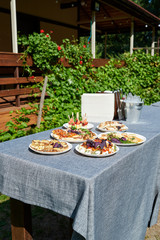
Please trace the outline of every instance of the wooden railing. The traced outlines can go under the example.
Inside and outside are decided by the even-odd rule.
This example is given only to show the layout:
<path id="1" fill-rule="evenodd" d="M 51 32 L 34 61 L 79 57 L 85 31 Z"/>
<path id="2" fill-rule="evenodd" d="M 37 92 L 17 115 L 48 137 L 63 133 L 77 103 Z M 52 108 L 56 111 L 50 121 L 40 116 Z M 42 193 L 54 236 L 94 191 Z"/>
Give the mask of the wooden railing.
<path id="1" fill-rule="evenodd" d="M 22 76 L 23 70 L 23 66 L 22 54 L 18 53 L 2 52 L 0 52 L 0 98 L 15 97 L 15 106 L 20 107 L 21 103 L 21 97 L 24 95 L 28 95 L 32 93 L 38 93 L 41 91 L 37 88 L 26 88 L 25 85 L 43 81 L 43 77 L 42 77 L 40 72 L 36 72 L 35 75 L 34 79 L 31 77 L 26 77 Z M 109 59 L 94 59 L 92 63 L 95 67 L 106 66 L 104 65 L 108 64 Z M 33 62 L 31 57 L 28 57 L 26 64 L 33 67 Z M 66 67 L 72 67 L 64 58 L 61 64 L 62 64 Z M 125 62 L 121 61 L 121 64 L 116 67 L 120 67 L 124 66 Z"/>
<path id="2" fill-rule="evenodd" d="M 34 77 L 34 79 L 31 77 L 22 77 L 23 67 L 23 61 L 21 58 L 22 54 L 0 52 L 0 98 L 15 96 L 16 105 L 18 108 L 21 104 L 20 100 L 22 95 L 27 95 L 31 93 L 37 93 L 41 91 L 37 88 L 33 89 L 34 88 L 25 88 L 26 83 L 27 84 L 31 84 L 37 82 L 43 81 L 43 77 L 42 76 L 38 76 Z M 27 65 L 32 66 L 33 66 L 33 62 L 31 58 L 29 56 L 27 60 Z M 21 83 L 24 87 L 22 88 L 20 87 Z"/>
<path id="3" fill-rule="evenodd" d="M 28 95 L 32 93 L 37 93 L 41 91 L 37 88 L 25 88 L 25 85 L 28 84 L 43 81 L 43 77 L 39 75 L 38 77 L 38 73 L 36 73 L 36 77 L 34 79 L 30 77 L 26 77 L 22 76 L 23 68 L 23 60 L 21 59 L 22 55 L 23 54 L 19 54 L 7 52 L 0 52 L 0 98 L 11 97 L 15 97 L 15 106 L 20 107 L 21 103 L 21 97 L 24 95 Z M 104 66 L 108 63 L 109 59 L 94 59 L 92 64 L 96 67 Z M 31 57 L 28 57 L 26 65 L 33 66 L 33 62 Z M 72 67 L 64 58 L 61 63 L 66 67 Z M 23 86 L 23 88 L 20 87 Z"/>
<path id="4" fill-rule="evenodd" d="M 40 72 L 36 69 L 34 78 L 30 77 L 23 76 L 23 62 L 21 58 L 22 54 L 11 53 L 7 52 L 0 52 L 0 101 L 0 116 L 0 130 L 7 130 L 6 123 L 13 118 L 17 118 L 16 111 L 13 112 L 11 116 L 10 111 L 13 110 L 18 110 L 22 107 L 24 103 L 23 99 L 28 96 L 32 93 L 40 93 L 39 98 L 41 94 L 39 88 L 30 88 L 24 87 L 28 84 L 31 84 L 37 82 L 43 81 L 43 77 L 42 77 Z M 94 59 L 92 63 L 95 67 L 106 66 L 104 65 L 108 64 L 109 59 Z M 32 114 L 28 116 L 30 120 L 27 125 L 29 126 L 37 124 L 37 114 Z M 64 58 L 61 63 L 66 67 L 72 67 Z M 33 66 L 33 61 L 29 56 L 27 60 L 27 65 Z M 126 63 L 122 61 L 120 65 L 119 63 L 116 67 L 123 67 Z M 30 107 L 27 103 L 31 100 L 25 102 L 25 108 L 30 109 Z M 40 98 L 36 99 L 39 101 Z M 8 106 L 9 103 L 9 108 Z"/>
<path id="5" fill-rule="evenodd" d="M 137 47 L 132 49 L 134 50 L 132 51 L 139 50 L 145 50 L 145 52 L 146 54 L 151 53 L 153 54 L 151 55 L 158 54 L 159 56 L 160 47 Z M 153 53 L 151 52 L 154 51 Z"/>
<path id="6" fill-rule="evenodd" d="M 2 52 L 0 52 L 0 98 L 11 97 L 15 97 L 16 106 L 19 107 L 21 104 L 21 96 L 24 95 L 28 95 L 31 93 L 37 93 L 41 91 L 37 88 L 25 88 L 26 83 L 27 84 L 31 84 L 37 82 L 43 81 L 43 77 L 42 77 L 40 72 L 36 72 L 34 79 L 31 77 L 26 77 L 22 76 L 23 70 L 23 65 L 22 54 L 18 53 Z M 95 67 L 106 66 L 104 65 L 108 64 L 109 59 L 94 59 L 92 63 Z M 33 62 L 31 57 L 28 57 L 27 62 L 26 64 L 29 66 L 33 66 Z M 61 63 L 66 67 L 72 67 L 64 58 Z M 125 62 L 121 61 L 121 64 L 117 65 L 117 67 L 121 67 L 124 66 Z M 21 85 L 23 86 L 21 89 Z"/>

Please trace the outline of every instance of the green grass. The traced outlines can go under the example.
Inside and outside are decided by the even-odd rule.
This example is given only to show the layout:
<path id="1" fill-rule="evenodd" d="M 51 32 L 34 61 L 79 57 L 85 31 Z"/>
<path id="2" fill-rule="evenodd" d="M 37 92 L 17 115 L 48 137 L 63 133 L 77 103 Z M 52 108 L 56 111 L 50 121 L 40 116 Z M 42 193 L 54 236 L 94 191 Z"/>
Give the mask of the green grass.
<path id="1" fill-rule="evenodd" d="M 0 233 L 0 240 L 11 240 L 11 233 L 10 216 L 10 203 L 9 199 L 11 199 L 7 196 L 3 195 L 0 192 L 0 230 L 1 228 Z"/>
<path id="2" fill-rule="evenodd" d="M 36 206 L 31 206 L 32 216 L 33 240 L 70 240 L 69 234 L 71 233 L 69 231 L 70 227 L 70 222 L 69 218 L 65 217 L 50 210 Z M 11 232 L 10 213 L 10 198 L 0 193 L 0 240 L 11 240 Z"/>
<path id="3" fill-rule="evenodd" d="M 4 195 L 3 196 L 0 192 L 0 204 L 10 199 L 8 196 Z"/>
<path id="4" fill-rule="evenodd" d="M 65 217 L 50 210 L 36 206 L 32 206 L 31 208 L 32 212 L 32 217 L 33 239 L 36 240 L 70 240 L 70 222 L 69 218 Z M 11 240 L 11 234 L 10 215 L 10 198 L 0 193 L 0 240 Z M 159 236 L 158 232 L 155 231 L 154 236 L 150 238 L 150 237 L 146 235 L 145 240 L 160 240 L 160 236 Z"/>

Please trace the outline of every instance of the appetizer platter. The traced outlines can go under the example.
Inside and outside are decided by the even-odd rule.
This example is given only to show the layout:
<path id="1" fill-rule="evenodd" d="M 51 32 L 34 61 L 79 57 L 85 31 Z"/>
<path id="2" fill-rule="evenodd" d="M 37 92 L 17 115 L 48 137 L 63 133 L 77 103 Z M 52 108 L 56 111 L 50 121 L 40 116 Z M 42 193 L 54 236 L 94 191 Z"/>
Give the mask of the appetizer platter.
<path id="1" fill-rule="evenodd" d="M 117 145 L 128 146 L 132 146 L 141 144 L 145 142 L 146 140 L 146 138 L 144 136 L 137 134 L 129 132 L 106 132 L 108 133 L 103 133 L 97 136 L 101 139 L 107 139 L 113 143 L 115 143 Z"/>
<path id="2" fill-rule="evenodd" d="M 97 127 L 97 129 L 104 132 L 109 131 L 121 131 L 121 132 L 129 130 L 128 129 L 128 127 L 124 124 L 122 122 L 116 121 L 107 121 L 100 123 Z"/>
<path id="3" fill-rule="evenodd" d="M 93 124 L 89 123 L 88 124 L 86 113 L 82 118 L 82 120 L 79 120 L 79 115 L 78 111 L 76 114 L 76 118 L 74 121 L 74 115 L 72 111 L 72 117 L 68 116 L 69 118 L 69 122 L 64 124 L 63 125 L 64 128 L 69 128 L 74 127 L 78 129 L 80 128 L 89 129 L 93 128 L 94 126 Z"/>
<path id="4" fill-rule="evenodd" d="M 83 143 L 80 144 L 75 147 L 76 151 L 81 154 L 86 156 L 97 157 L 107 157 L 112 155 L 119 151 L 119 149 L 115 144 L 108 140 L 104 139 L 95 138 L 94 140 L 88 140 Z"/>
<path id="5" fill-rule="evenodd" d="M 57 129 L 52 131 L 51 136 L 52 137 L 56 139 L 60 139 L 68 142 L 83 142 L 87 140 L 88 139 L 93 139 L 97 137 L 97 134 L 93 132 L 90 130 L 81 128 L 77 129 L 72 127 L 73 128 L 64 129 L 66 130 L 62 129 Z"/>
<path id="6" fill-rule="evenodd" d="M 64 153 L 68 151 L 72 148 L 72 146 L 71 144 L 66 142 L 60 141 L 53 139 L 55 140 L 32 140 L 31 145 L 30 143 L 29 148 L 33 151 L 37 153 L 44 154 L 59 154 Z"/>
<path id="7" fill-rule="evenodd" d="M 87 125 L 83 125 L 80 127 L 76 127 L 77 129 L 80 128 L 87 129 L 91 129 L 95 126 L 93 124 L 89 123 Z M 67 123 L 66 123 L 62 125 L 64 126 L 63 127 L 67 129 L 68 128 L 71 126 Z M 73 126 L 74 126 L 74 125 L 73 124 Z"/>

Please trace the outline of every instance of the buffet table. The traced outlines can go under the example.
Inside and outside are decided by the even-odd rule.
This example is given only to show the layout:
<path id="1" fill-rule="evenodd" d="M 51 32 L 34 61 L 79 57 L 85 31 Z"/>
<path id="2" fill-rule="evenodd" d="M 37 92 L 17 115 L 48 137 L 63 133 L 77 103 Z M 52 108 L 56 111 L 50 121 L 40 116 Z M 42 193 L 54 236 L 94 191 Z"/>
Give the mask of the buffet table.
<path id="1" fill-rule="evenodd" d="M 127 124 L 129 132 L 137 133 L 145 136 L 147 140 L 141 145 L 126 147 L 120 147 L 120 150 L 113 156 L 101 158 L 87 157 L 79 154 L 74 150 L 77 144 L 73 144 L 72 149 L 67 153 L 56 155 L 48 155 L 38 154 L 30 151 L 28 147 L 33 139 L 50 139 L 51 130 L 9 141 L 0 144 L 0 192 L 11 197 L 13 201 L 13 204 L 20 203 L 35 205 L 49 209 L 73 219 L 73 229 L 72 240 L 78 240 L 82 239 L 91 240 L 144 240 L 147 226 L 156 224 L 160 202 L 160 107 L 156 106 L 144 106 L 140 121 L 136 124 Z M 23 216 L 25 219 L 25 212 L 21 211 Z M 29 215 L 30 214 L 26 214 L 26 219 Z M 91 130 L 96 131 L 96 129 Z"/>

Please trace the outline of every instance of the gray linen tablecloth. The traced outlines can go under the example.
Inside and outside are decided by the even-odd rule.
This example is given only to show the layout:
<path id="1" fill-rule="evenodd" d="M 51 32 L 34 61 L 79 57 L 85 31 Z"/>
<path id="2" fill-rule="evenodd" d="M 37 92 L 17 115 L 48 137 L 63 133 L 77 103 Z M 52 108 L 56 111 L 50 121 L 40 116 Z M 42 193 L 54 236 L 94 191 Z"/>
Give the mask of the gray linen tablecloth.
<path id="1" fill-rule="evenodd" d="M 141 134 L 147 138 L 146 143 L 136 146 L 124 147 L 120 147 L 119 152 L 112 156 L 103 158 L 95 158 L 87 157 L 77 154 L 74 149 L 77 144 L 73 144 L 72 150 L 64 154 L 56 155 L 43 155 L 32 152 L 27 148 L 33 139 L 49 139 L 51 131 L 47 131 L 40 133 L 5 142 L 0 144 L 0 192 L 14 198 L 29 204 L 35 205 L 50 209 L 69 217 L 73 218 L 73 234 L 72 239 L 77 240 L 81 239 L 94 240 L 144 240 L 147 226 L 156 223 L 157 219 L 160 202 L 160 115 L 160 109 L 153 106 L 144 106 L 141 117 L 140 122 L 136 124 L 128 124 L 128 131 Z"/>

